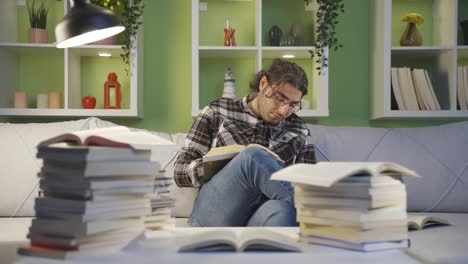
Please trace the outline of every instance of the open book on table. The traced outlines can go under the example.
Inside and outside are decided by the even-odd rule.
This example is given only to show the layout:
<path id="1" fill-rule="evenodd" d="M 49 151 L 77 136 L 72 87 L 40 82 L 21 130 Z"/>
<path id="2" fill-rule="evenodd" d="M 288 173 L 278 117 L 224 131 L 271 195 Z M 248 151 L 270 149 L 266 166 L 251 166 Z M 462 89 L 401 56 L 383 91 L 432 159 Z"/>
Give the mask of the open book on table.
<path id="1" fill-rule="evenodd" d="M 131 131 L 130 128 L 123 126 L 114 126 L 116 127 L 111 127 L 85 130 L 65 133 L 43 141 L 39 143 L 38 147 L 40 148 L 49 146 L 54 143 L 64 142 L 68 142 L 74 145 L 91 146 L 122 147 L 138 150 L 149 150 L 160 147 L 171 148 L 175 148 L 175 144 L 168 140 L 148 132 L 140 131 Z"/>
<path id="2" fill-rule="evenodd" d="M 243 150 L 248 147 L 257 147 L 261 148 L 265 150 L 274 157 L 282 164 L 284 164 L 284 162 L 276 153 L 264 146 L 257 144 L 250 144 L 247 146 L 237 144 L 231 145 L 213 148 L 206 154 L 203 157 L 204 176 L 203 178 L 205 182 L 207 182 L 232 159 Z"/>
<path id="3" fill-rule="evenodd" d="M 178 251 L 181 252 L 202 252 L 225 251 L 277 251 L 298 252 L 302 251 L 296 239 L 291 236 L 286 235 L 267 228 L 222 228 L 203 231 L 194 234 L 187 237 L 181 241 Z"/>
<path id="4" fill-rule="evenodd" d="M 296 164 L 280 170 L 272 174 L 271 180 L 287 181 L 298 184 L 310 185 L 324 187 L 329 187 L 341 180 L 353 176 L 373 176 L 386 175 L 400 179 L 402 175 L 417 177 L 417 173 L 399 164 L 388 162 L 320 162 L 316 164 Z"/>
<path id="5" fill-rule="evenodd" d="M 407 218 L 408 225 L 408 229 L 412 230 L 416 229 L 417 230 L 423 229 L 430 226 L 447 225 L 451 225 L 449 221 L 440 217 L 430 215 L 426 215 L 414 214 L 408 213 Z"/>

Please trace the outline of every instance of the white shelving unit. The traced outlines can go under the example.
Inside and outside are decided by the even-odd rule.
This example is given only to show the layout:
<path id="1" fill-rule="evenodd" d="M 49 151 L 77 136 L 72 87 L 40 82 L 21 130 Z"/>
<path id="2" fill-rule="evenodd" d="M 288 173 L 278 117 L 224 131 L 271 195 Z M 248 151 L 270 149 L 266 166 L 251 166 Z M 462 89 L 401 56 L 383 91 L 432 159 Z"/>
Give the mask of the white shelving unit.
<path id="1" fill-rule="evenodd" d="M 119 58 L 122 50 L 120 45 L 86 45 L 79 47 L 64 49 L 56 49 L 54 43 L 41 44 L 23 43 L 19 42 L 18 30 L 17 5 L 22 5 L 21 1 L 11 0 L 0 1 L 0 16 L 2 15 L 0 27 L 0 32 L 4 33 L 0 38 L 0 116 L 89 116 L 112 117 L 142 117 L 143 75 L 142 36 L 139 32 L 134 48 L 131 52 L 131 58 L 129 76 L 129 87 L 122 87 L 125 91 L 125 96 L 129 96 L 129 107 L 124 109 L 83 109 L 81 105 L 82 92 L 81 78 L 82 60 L 87 57 L 99 57 L 98 53 L 103 52 L 110 53 L 111 57 Z M 62 93 L 62 109 L 38 109 L 33 105 L 29 104 L 30 108 L 18 109 L 13 107 L 14 92 L 20 90 L 19 83 L 24 73 L 21 73 L 20 64 L 24 55 L 44 56 L 44 68 L 37 69 L 41 73 L 52 77 L 63 74 L 63 88 L 58 91 Z M 48 58 L 63 61 L 63 72 L 51 72 L 47 70 Z M 58 2 L 64 14 L 70 9 L 68 0 Z M 48 5 L 58 4 L 56 0 L 45 0 Z M 51 25 L 48 20 L 48 30 L 54 31 L 55 25 Z M 60 20 L 62 16 L 55 14 L 57 20 Z"/>
<path id="2" fill-rule="evenodd" d="M 216 3 L 212 0 L 192 0 L 192 116 L 197 116 L 200 112 L 201 108 L 205 106 L 207 102 L 201 102 L 201 97 L 202 89 L 215 89 L 219 97 L 212 97 L 213 100 L 222 96 L 222 84 L 215 87 L 205 87 L 201 84 L 203 76 L 201 76 L 204 72 L 205 61 L 216 61 L 215 63 L 226 65 L 234 64 L 241 68 L 245 67 L 251 70 L 251 77 L 268 64 L 267 62 L 274 58 L 280 58 L 286 54 L 292 54 L 295 56 L 294 60 L 299 60 L 303 63 L 309 64 L 310 71 L 306 72 L 309 80 L 309 93 L 304 98 L 309 102 L 310 108 L 299 111 L 298 115 L 304 117 L 313 117 L 328 116 L 329 112 L 328 107 L 328 69 L 324 69 L 323 73 L 320 76 L 315 69 L 317 66 L 310 58 L 309 50 L 315 50 L 315 46 L 267 46 L 265 39 L 269 28 L 262 28 L 263 4 L 271 4 L 271 2 L 259 0 L 241 1 L 217 1 L 221 3 Z M 253 5 L 252 10 L 246 10 L 246 12 L 252 12 L 254 16 L 252 30 L 252 42 L 245 45 L 239 44 L 234 47 L 228 47 L 222 46 L 222 39 L 223 35 L 219 34 L 221 41 L 215 44 L 209 43 L 211 45 L 202 45 L 201 35 L 203 31 L 210 29 L 200 28 L 200 19 L 202 12 L 210 12 L 211 5 L 218 4 L 231 5 L 227 10 L 235 5 L 246 5 L 247 2 Z M 241 82 L 236 79 L 236 87 L 247 86 L 251 79 L 246 79 Z M 293 0 L 300 2 L 302 9 L 301 11 L 305 12 L 304 0 Z M 284 8 L 289 8 L 291 1 L 284 1 Z M 243 30 L 248 31 L 249 27 L 244 25 L 244 28 L 236 28 L 236 30 Z M 217 74 L 222 83 L 223 75 Z M 309 12 L 312 21 L 314 12 Z M 230 17 L 225 18 L 236 19 L 235 14 Z M 222 26 L 223 21 L 217 20 L 221 22 L 220 28 L 222 33 Z M 212 95 L 213 90 L 206 92 Z M 233 69 L 235 73 L 237 69 Z M 210 76 L 214 75 L 210 72 Z"/>
<path id="3" fill-rule="evenodd" d="M 457 45 L 460 41 L 457 31 L 459 23 L 459 5 L 468 5 L 468 0 L 422 0 L 418 1 L 400 0 L 376 0 L 370 2 L 371 47 L 370 60 L 370 94 L 371 119 L 388 118 L 402 119 L 409 118 L 435 118 L 468 117 L 468 111 L 457 110 L 457 69 L 460 59 L 468 59 L 468 46 Z M 426 69 L 430 76 L 435 93 L 441 105 L 441 110 L 422 110 L 418 111 L 396 110 L 391 109 L 391 67 L 405 67 Z M 423 35 L 423 45 L 418 47 L 405 47 L 399 46 L 399 40 L 405 23 L 395 19 L 402 19 L 399 15 L 403 11 L 408 12 L 427 12 L 424 16 L 426 20 L 423 25 L 432 30 Z"/>

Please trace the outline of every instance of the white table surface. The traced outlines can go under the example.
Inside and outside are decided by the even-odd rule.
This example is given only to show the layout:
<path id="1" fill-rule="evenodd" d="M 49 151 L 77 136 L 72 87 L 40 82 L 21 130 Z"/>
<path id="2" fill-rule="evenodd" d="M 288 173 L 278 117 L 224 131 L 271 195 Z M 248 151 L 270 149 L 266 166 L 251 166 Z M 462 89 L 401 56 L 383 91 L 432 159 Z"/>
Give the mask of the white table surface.
<path id="1" fill-rule="evenodd" d="M 179 263 L 228 264 L 232 263 L 253 264 L 266 263 L 270 264 L 323 263 L 421 263 L 417 257 L 412 256 L 408 250 L 394 250 L 381 252 L 365 253 L 307 244 L 303 244 L 303 252 L 297 253 L 271 252 L 228 252 L 206 253 L 176 253 L 178 239 L 193 232 L 200 232 L 200 228 L 177 228 L 171 231 L 153 232 L 148 233 L 119 252 L 108 255 L 92 256 L 81 256 L 77 259 L 62 261 L 57 261 L 49 259 L 33 258 L 28 258 L 16 256 L 16 247 L 29 243 L 25 238 L 31 219 L 16 219 L 11 225 L 0 225 L 0 232 L 1 240 L 0 263 L 19 263 L 23 264 L 32 263 L 125 263 L 133 264 L 142 263 Z M 274 228 L 290 234 L 297 233 L 298 228 Z M 5 237 L 10 238 L 5 241 Z"/>

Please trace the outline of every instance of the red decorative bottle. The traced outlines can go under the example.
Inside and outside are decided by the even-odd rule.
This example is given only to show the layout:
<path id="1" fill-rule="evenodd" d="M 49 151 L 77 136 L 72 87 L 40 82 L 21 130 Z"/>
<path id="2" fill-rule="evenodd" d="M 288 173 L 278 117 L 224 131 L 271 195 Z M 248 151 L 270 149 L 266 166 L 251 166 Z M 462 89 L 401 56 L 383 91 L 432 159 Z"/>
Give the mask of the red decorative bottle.
<path id="1" fill-rule="evenodd" d="M 117 76 L 116 73 L 109 73 L 108 78 L 104 85 L 104 108 L 107 109 L 121 109 L 121 89 L 120 84 L 117 80 Z"/>

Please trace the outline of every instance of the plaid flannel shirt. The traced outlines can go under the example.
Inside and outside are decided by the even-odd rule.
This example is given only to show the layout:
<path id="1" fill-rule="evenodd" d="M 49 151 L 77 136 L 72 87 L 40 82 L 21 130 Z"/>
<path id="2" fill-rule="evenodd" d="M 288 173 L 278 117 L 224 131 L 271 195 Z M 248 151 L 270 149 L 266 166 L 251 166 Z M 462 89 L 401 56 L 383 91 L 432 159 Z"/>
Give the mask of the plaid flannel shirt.
<path id="1" fill-rule="evenodd" d="M 280 156 L 285 162 L 285 166 L 297 163 L 316 163 L 314 146 L 308 142 L 309 132 L 301 118 L 294 114 L 277 124 L 272 124 L 258 118 L 248 107 L 248 103 L 255 98 L 257 94 L 251 94 L 244 97 L 242 101 L 223 98 L 212 102 L 201 111 L 188 134 L 183 147 L 177 158 L 174 168 L 174 177 L 176 184 L 180 187 L 199 187 L 203 181 L 203 173 L 202 158 L 211 148 L 236 144 L 247 145 L 254 143 L 265 146 Z"/>

